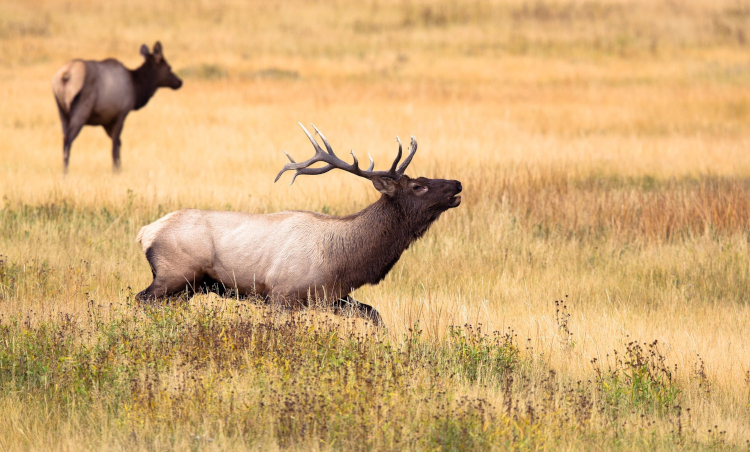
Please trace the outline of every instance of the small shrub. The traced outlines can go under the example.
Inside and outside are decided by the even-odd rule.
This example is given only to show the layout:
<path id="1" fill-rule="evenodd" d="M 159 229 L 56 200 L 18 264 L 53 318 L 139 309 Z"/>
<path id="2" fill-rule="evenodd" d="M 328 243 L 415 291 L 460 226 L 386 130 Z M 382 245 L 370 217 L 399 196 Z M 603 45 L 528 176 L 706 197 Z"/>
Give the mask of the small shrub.
<path id="1" fill-rule="evenodd" d="M 598 386 L 602 397 L 609 408 L 616 410 L 631 407 L 662 413 L 671 412 L 678 404 L 681 390 L 673 379 L 673 371 L 666 363 L 666 359 L 656 341 L 642 344 L 632 341 L 627 344 L 625 353 L 622 357 L 615 350 L 614 357 L 614 363 L 608 365 L 607 370 L 603 369 L 595 357 L 592 361 Z"/>

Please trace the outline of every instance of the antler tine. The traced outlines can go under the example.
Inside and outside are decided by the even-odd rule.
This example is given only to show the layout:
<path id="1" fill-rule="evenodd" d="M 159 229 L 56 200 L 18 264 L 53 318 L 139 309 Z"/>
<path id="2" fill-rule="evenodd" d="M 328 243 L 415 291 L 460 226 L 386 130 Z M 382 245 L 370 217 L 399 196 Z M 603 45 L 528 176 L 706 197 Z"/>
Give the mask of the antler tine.
<path id="1" fill-rule="evenodd" d="M 274 183 L 278 181 L 283 174 L 285 172 L 291 170 L 295 170 L 295 174 L 293 178 L 292 179 L 292 184 L 300 170 L 295 167 L 295 166 L 300 164 L 292 163 L 288 163 L 281 169 L 274 180 Z M 291 156 L 290 159 L 291 161 Z"/>
<path id="2" fill-rule="evenodd" d="M 357 158 L 352 149 L 350 152 L 350 153 L 353 158 L 353 165 L 354 169 L 358 172 L 360 172 L 359 163 Z"/>
<path id="3" fill-rule="evenodd" d="M 316 132 L 321 138 L 327 150 L 330 155 L 335 156 L 335 153 L 323 134 L 319 131 L 315 125 L 311 123 L 312 127 L 314 128 Z"/>
<path id="4" fill-rule="evenodd" d="M 295 160 L 285 151 L 283 149 L 282 151 L 287 157 L 290 160 L 291 164 L 286 164 L 282 169 L 277 175 L 274 181 L 274 183 L 278 180 L 285 171 L 293 169 L 295 169 L 290 166 L 296 164 Z M 295 175 L 292 179 L 292 184 L 297 174 L 295 171 Z"/>
<path id="5" fill-rule="evenodd" d="M 298 123 L 302 128 L 304 132 L 313 145 L 316 151 L 316 155 L 319 153 L 323 153 L 323 150 L 322 150 L 317 142 L 303 125 L 299 122 Z M 314 124 L 313 127 L 315 127 Z"/>
<path id="6" fill-rule="evenodd" d="M 393 162 L 391 167 L 389 171 L 389 173 L 397 174 L 396 172 L 396 168 L 402 156 L 402 144 L 399 137 L 397 135 L 397 141 L 399 145 L 397 157 L 396 158 Z"/>
<path id="7" fill-rule="evenodd" d="M 295 171 L 294 175 L 290 184 L 291 186 L 298 175 L 316 175 L 323 174 L 337 167 L 329 163 L 325 166 L 317 168 L 308 168 L 304 166 L 312 164 L 323 160 L 316 160 L 312 162 L 308 161 L 299 163 L 290 163 L 285 165 L 276 176 L 274 182 L 277 182 L 284 172 L 291 170 Z"/>
<path id="8" fill-rule="evenodd" d="M 417 148 L 417 142 L 414 136 L 411 136 L 411 140 L 409 154 L 402 164 L 398 168 L 397 172 L 399 175 L 403 175 L 406 169 L 411 162 L 416 152 Z"/>
<path id="9" fill-rule="evenodd" d="M 368 152 L 368 156 L 370 161 L 370 165 L 366 171 L 369 172 L 373 170 L 374 168 L 374 161 L 370 154 Z"/>
<path id="10" fill-rule="evenodd" d="M 282 175 L 282 174 L 288 170 L 294 169 L 289 167 L 290 164 L 286 164 L 280 171 L 277 175 L 275 179 L 274 178 L 274 183 L 277 182 Z M 288 153 L 287 155 L 290 159 L 291 161 L 291 157 L 288 156 Z M 285 152 L 284 152 L 285 154 L 287 153 Z"/>
<path id="11" fill-rule="evenodd" d="M 289 185 L 292 185 L 298 175 L 317 175 L 326 173 L 335 168 L 335 167 L 330 164 L 326 165 L 326 166 L 318 168 L 305 168 L 297 169 L 295 172 Z"/>

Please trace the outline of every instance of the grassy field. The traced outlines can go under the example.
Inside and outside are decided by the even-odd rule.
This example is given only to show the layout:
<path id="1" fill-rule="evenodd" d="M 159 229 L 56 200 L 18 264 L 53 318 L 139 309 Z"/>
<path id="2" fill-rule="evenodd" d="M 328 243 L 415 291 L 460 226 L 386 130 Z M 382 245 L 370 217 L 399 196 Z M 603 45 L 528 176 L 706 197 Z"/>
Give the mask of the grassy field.
<path id="1" fill-rule="evenodd" d="M 251 2 L 227 0 L 75 1 L 9 0 L 0 7 L 0 450 L 748 450 L 750 437 L 750 40 L 750 1 L 578 0 L 439 1 L 408 0 Z M 253 302 L 205 296 L 148 307 L 137 306 L 132 295 L 149 285 L 152 273 L 134 238 L 141 226 L 182 207 L 258 212 L 301 209 L 337 214 L 352 214 L 378 198 L 368 182 L 344 173 L 272 182 L 285 160 L 282 149 L 301 159 L 313 152 L 296 121 L 317 125 L 337 150 L 372 154 L 379 169 L 388 165 L 396 150 L 395 136 L 416 135 L 420 145 L 409 175 L 460 179 L 465 187 L 462 206 L 445 213 L 424 238 L 411 247 L 381 284 L 358 289 L 354 297 L 379 309 L 388 329 L 380 329 L 318 309 L 293 313 L 275 312 Z M 139 45 L 158 41 L 185 85 L 178 91 L 160 90 L 145 108 L 128 117 L 122 139 L 123 172 L 112 175 L 109 139 L 101 128 L 85 128 L 72 147 L 70 173 L 62 176 L 62 136 L 51 89 L 51 76 L 67 59 L 116 57 L 132 68 L 140 64 Z"/>

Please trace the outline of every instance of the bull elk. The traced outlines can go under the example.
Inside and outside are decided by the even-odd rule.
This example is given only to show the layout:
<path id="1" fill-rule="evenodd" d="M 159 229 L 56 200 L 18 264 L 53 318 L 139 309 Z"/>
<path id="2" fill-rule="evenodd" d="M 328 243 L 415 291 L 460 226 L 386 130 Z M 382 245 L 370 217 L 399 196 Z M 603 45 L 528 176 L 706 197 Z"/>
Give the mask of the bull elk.
<path id="1" fill-rule="evenodd" d="M 326 148 L 326 153 L 309 132 L 301 126 L 315 149 L 314 157 L 298 164 L 285 152 L 291 163 L 286 164 L 276 177 L 276 182 L 285 171 L 295 171 L 291 183 L 300 175 L 319 175 L 336 168 L 368 179 L 382 195 L 376 202 L 355 214 L 339 217 L 304 211 L 286 211 L 264 215 L 222 211 L 181 210 L 169 214 L 141 229 L 137 237 L 152 270 L 153 282 L 136 296 L 138 300 L 145 301 L 179 294 L 212 291 L 224 296 L 228 290 L 244 296 L 258 296 L 273 303 L 293 307 L 307 306 L 310 301 L 324 300 L 338 312 L 350 305 L 358 316 L 368 319 L 377 325 L 381 323 L 380 314 L 370 306 L 356 302 L 349 293 L 366 284 L 376 284 L 384 278 L 410 244 L 422 236 L 444 211 L 460 206 L 462 186 L 458 180 L 411 178 L 404 173 L 417 151 L 417 141 L 412 137 L 408 157 L 397 167 L 403 154 L 400 139 L 397 157 L 388 171 L 374 171 L 372 157 L 368 170 L 362 170 L 352 151 L 353 163 L 349 164 L 337 157 L 325 137 L 313 126 Z M 317 162 L 324 162 L 326 166 L 311 168 Z"/>
<path id="2" fill-rule="evenodd" d="M 67 174 L 71 145 L 84 125 L 102 125 L 112 141 L 112 149 L 113 171 L 120 169 L 120 137 L 125 119 L 130 111 L 144 107 L 159 87 L 169 87 L 176 90 L 181 87 L 182 82 L 171 70 L 170 66 L 164 57 L 160 42 L 156 42 L 151 53 L 145 43 L 139 51 L 145 59 L 144 63 L 135 70 L 130 70 L 114 58 L 101 61 L 72 60 L 61 67 L 54 76 L 52 84 L 64 135 L 63 146 L 63 169 Z"/>

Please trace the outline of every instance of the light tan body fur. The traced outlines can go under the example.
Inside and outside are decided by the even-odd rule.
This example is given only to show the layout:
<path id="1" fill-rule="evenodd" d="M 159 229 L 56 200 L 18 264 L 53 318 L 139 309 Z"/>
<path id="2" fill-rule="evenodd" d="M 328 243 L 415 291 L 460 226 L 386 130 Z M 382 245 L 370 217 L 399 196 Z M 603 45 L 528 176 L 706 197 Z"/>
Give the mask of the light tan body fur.
<path id="1" fill-rule="evenodd" d="M 310 212 L 288 211 L 264 215 L 237 212 L 186 210 L 174 212 L 141 229 L 137 239 L 147 256 L 155 274 L 152 292 L 169 294 L 187 288 L 194 291 L 208 279 L 244 295 L 255 294 L 290 303 L 306 303 L 309 295 L 315 298 L 341 297 L 365 283 L 375 283 L 381 279 L 381 275 L 373 282 L 357 266 L 372 264 L 373 238 L 380 236 L 377 225 L 370 225 L 368 209 L 345 219 Z M 390 251 L 387 261 L 397 259 L 406 245 Z"/>

